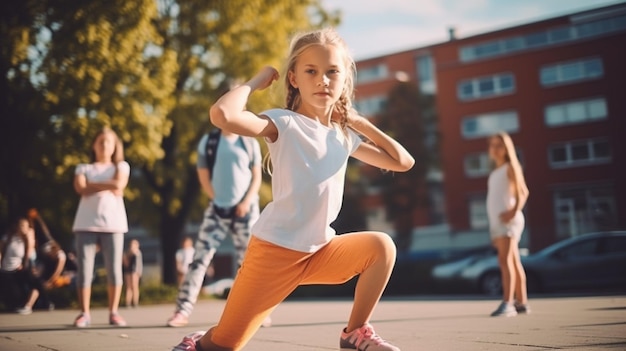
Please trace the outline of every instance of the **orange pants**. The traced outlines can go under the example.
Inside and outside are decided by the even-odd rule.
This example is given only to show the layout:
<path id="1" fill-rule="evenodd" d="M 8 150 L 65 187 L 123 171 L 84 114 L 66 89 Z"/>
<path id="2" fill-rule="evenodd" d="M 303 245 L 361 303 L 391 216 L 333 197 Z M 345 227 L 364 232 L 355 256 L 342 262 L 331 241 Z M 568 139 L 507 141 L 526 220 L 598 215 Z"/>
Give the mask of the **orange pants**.
<path id="1" fill-rule="evenodd" d="M 300 252 L 284 248 L 252 236 L 250 240 L 244 260 L 230 292 L 221 318 L 216 326 L 210 330 L 211 340 L 215 344 L 228 349 L 239 350 L 248 342 L 260 327 L 264 319 L 271 313 L 273 309 L 294 291 L 299 285 L 322 284 L 340 284 L 363 272 L 376 261 L 381 259 L 395 261 L 395 247 L 393 241 L 385 233 L 369 232 L 339 235 L 315 253 Z"/>

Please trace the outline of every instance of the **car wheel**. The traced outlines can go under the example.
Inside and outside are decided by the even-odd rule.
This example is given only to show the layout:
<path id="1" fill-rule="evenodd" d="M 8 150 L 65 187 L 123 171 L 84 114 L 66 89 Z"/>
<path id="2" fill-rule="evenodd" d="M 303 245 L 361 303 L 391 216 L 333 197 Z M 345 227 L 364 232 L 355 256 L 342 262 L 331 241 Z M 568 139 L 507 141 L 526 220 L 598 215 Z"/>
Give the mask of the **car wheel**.
<path id="1" fill-rule="evenodd" d="M 497 271 L 491 271 L 484 274 L 480 280 L 479 285 L 480 291 L 485 294 L 492 296 L 502 294 L 502 284 L 501 273 Z"/>

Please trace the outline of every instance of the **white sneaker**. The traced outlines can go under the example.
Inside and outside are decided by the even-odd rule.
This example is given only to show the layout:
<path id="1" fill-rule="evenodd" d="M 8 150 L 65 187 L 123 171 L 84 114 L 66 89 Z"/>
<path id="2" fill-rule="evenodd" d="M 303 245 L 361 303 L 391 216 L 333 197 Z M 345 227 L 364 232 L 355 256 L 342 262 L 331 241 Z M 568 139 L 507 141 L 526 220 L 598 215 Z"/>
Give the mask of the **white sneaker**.
<path id="1" fill-rule="evenodd" d="M 494 317 L 502 316 L 509 317 L 516 316 L 518 313 L 515 307 L 512 303 L 502 302 L 499 306 L 495 311 L 491 313 L 491 316 Z"/>
<path id="2" fill-rule="evenodd" d="M 16 310 L 16 314 L 17 313 L 21 315 L 28 315 L 32 313 L 32 308 L 27 306 L 25 306 Z"/>

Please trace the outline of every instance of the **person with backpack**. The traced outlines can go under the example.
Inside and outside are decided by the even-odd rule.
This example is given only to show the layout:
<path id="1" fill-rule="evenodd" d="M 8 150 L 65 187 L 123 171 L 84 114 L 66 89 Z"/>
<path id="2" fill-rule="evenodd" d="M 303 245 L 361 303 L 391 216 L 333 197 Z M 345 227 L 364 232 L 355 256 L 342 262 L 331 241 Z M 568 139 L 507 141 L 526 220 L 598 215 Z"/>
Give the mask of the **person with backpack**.
<path id="1" fill-rule="evenodd" d="M 195 253 L 178 291 L 175 313 L 167 320 L 167 327 L 181 327 L 186 325 L 201 290 L 205 274 L 217 250 L 229 234 L 232 238 L 236 251 L 238 263 L 241 264 L 248 245 L 251 227 L 259 216 L 259 203 L 258 194 L 261 183 L 261 154 L 259 142 L 254 138 L 240 136 L 236 134 L 218 129 L 214 129 L 201 138 L 198 145 L 197 175 L 203 190 L 209 198 L 210 202 L 204 213 L 195 246 Z"/>

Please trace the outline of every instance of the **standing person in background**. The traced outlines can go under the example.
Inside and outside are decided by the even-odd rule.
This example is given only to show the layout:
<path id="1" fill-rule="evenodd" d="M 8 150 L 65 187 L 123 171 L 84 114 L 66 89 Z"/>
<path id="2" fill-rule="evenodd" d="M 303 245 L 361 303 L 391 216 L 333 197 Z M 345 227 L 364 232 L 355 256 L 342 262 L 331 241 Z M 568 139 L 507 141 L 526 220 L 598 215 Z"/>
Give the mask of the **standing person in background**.
<path id="1" fill-rule="evenodd" d="M 133 239 L 129 242 L 129 246 L 123 257 L 123 265 L 124 281 L 126 286 L 125 297 L 126 307 L 137 307 L 139 304 L 139 298 L 140 294 L 139 285 L 143 270 L 143 264 L 142 253 L 140 249 L 140 244 L 137 239 Z"/>
<path id="2" fill-rule="evenodd" d="M 193 241 L 191 237 L 185 237 L 181 243 L 181 247 L 177 251 L 175 255 L 176 260 L 177 280 L 178 284 L 178 288 L 180 289 L 184 280 L 185 274 L 186 274 L 193 259 L 194 254 Z"/>
<path id="3" fill-rule="evenodd" d="M 30 241 L 35 238 L 34 231 L 28 218 L 24 217 L 19 217 L 11 226 L 7 234 L 0 243 L 0 280 L 2 288 L 0 293 L 2 294 L 4 304 L 7 309 L 11 311 L 15 311 L 21 314 L 27 314 L 31 312 L 23 308 L 25 300 L 27 300 L 27 293 L 30 297 L 33 278 L 30 258 L 32 255 L 29 250 L 36 245 Z"/>
<path id="4" fill-rule="evenodd" d="M 490 173 L 488 181 L 487 208 L 491 240 L 497 251 L 502 278 L 503 298 L 501 303 L 491 316 L 514 316 L 520 313 L 529 313 L 530 309 L 527 302 L 526 276 L 521 261 L 518 245 L 525 225 L 525 221 L 522 211 L 528 197 L 529 193 L 522 170 L 512 139 L 507 133 L 500 133 L 489 138 L 489 156 L 495 166 L 494 170 Z"/>
<path id="5" fill-rule="evenodd" d="M 81 197 L 72 227 L 75 234 L 78 269 L 77 276 L 78 298 L 81 312 L 74 321 L 74 326 L 81 328 L 89 326 L 91 322 L 90 310 L 91 286 L 93 279 L 96 252 L 99 246 L 103 255 L 107 277 L 109 324 L 116 326 L 125 326 L 126 322 L 118 313 L 121 292 L 123 284 L 122 259 L 124 248 L 124 235 L 128 230 L 127 216 L 123 196 L 123 192 L 128 183 L 130 172 L 130 165 L 124 160 L 123 145 L 116 133 L 111 128 L 105 128 L 96 135 L 92 147 L 92 163 L 78 165 L 75 172 L 74 188 Z"/>
<path id="6" fill-rule="evenodd" d="M 229 234 L 232 238 L 237 254 L 237 262 L 241 264 L 249 239 L 251 225 L 258 219 L 259 209 L 259 199 L 258 194 L 261 183 L 261 156 L 260 145 L 255 138 L 243 137 L 227 131 L 215 130 L 201 139 L 198 146 L 197 175 L 202 188 L 211 201 L 204 213 L 204 218 L 198 233 L 193 260 L 186 273 L 178 293 L 175 312 L 166 322 L 169 327 L 180 327 L 188 324 L 188 318 L 192 312 L 202 287 L 207 268 L 211 262 L 217 250 Z"/>
<path id="7" fill-rule="evenodd" d="M 299 35 L 292 43 L 283 82 L 287 91 L 285 109 L 273 109 L 257 114 L 245 109 L 252 92 L 269 87 L 280 76 L 274 68 L 266 67 L 245 83 L 228 92 L 210 108 L 211 121 L 220 128 L 244 135 L 264 138 L 268 145 L 272 164 L 272 201 L 265 208 L 253 228 L 249 246 L 243 263 L 236 277 L 218 324 L 207 331 L 188 335 L 173 350 L 190 351 L 241 350 L 257 331 L 265 317 L 300 285 L 321 284 L 342 284 L 359 274 L 353 307 L 345 328 L 338 333 L 340 348 L 373 351 L 397 351 L 401 350 L 378 336 L 369 321 L 391 275 L 396 257 L 394 241 L 385 233 L 369 231 L 337 235 L 330 225 L 336 219 L 342 204 L 346 167 L 350 156 L 373 166 L 390 171 L 405 172 L 413 166 L 415 160 L 401 145 L 351 108 L 355 67 L 345 43 L 334 30 L 329 28 Z M 364 143 L 358 133 L 370 142 Z"/>

